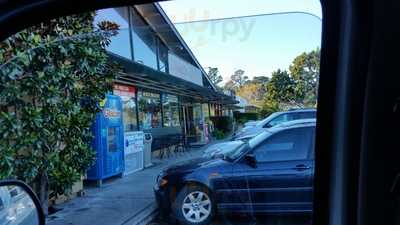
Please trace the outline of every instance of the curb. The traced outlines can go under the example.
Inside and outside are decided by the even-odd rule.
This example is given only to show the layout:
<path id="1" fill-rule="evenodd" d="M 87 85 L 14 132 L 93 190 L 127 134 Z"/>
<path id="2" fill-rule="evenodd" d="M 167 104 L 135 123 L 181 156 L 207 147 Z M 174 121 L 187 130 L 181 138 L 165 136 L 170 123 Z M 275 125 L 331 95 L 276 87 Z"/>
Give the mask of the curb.
<path id="1" fill-rule="evenodd" d="M 129 218 L 120 225 L 148 225 L 151 221 L 155 219 L 155 218 L 158 214 L 158 208 L 156 203 L 154 202 L 152 202 L 143 209 L 134 215 Z"/>

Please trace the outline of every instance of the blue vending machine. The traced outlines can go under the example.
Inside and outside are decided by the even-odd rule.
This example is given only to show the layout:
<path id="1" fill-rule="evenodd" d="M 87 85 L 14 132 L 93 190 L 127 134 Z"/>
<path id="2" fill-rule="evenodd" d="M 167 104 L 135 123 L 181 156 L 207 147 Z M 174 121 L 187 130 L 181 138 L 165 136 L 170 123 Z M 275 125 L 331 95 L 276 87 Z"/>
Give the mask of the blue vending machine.
<path id="1" fill-rule="evenodd" d="M 87 180 L 93 180 L 97 181 L 97 185 L 101 186 L 103 179 L 118 175 L 122 175 L 124 171 L 124 143 L 122 109 L 122 101 L 119 96 L 111 95 L 107 95 L 104 107 L 101 113 L 97 113 L 95 122 L 92 127 L 94 136 L 95 136 L 92 144 L 93 148 L 96 152 L 96 162 L 87 172 Z"/>

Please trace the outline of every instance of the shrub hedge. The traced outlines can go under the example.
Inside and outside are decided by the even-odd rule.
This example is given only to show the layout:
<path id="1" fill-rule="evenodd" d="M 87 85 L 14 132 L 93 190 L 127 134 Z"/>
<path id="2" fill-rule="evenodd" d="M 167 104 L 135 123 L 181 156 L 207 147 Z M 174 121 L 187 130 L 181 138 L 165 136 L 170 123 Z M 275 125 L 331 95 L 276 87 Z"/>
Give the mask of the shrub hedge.
<path id="1" fill-rule="evenodd" d="M 232 131 L 232 122 L 233 122 L 231 117 L 227 116 L 213 116 L 215 117 L 210 117 L 210 119 L 213 123 L 215 129 L 220 131 L 226 134 L 227 133 L 231 131 Z"/>
<path id="2" fill-rule="evenodd" d="M 248 113 L 234 112 L 234 118 L 236 122 L 237 120 L 237 123 L 243 124 L 247 122 L 247 121 L 254 120 L 258 120 L 259 118 L 259 114 L 257 113 Z"/>

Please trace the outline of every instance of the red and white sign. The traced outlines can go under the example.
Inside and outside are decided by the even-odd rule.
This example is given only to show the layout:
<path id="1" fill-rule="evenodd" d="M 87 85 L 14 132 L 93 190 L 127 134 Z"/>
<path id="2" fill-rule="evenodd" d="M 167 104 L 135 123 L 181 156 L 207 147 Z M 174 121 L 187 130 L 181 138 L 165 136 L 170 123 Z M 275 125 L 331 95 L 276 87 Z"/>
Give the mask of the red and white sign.
<path id="1" fill-rule="evenodd" d="M 114 84 L 114 94 L 120 96 L 135 97 L 136 93 L 136 88 L 133 86 L 117 84 Z"/>
<path id="2" fill-rule="evenodd" d="M 119 118 L 121 114 L 122 113 L 118 110 L 112 109 L 107 109 L 109 108 L 105 109 L 104 108 L 103 113 L 106 118 Z"/>

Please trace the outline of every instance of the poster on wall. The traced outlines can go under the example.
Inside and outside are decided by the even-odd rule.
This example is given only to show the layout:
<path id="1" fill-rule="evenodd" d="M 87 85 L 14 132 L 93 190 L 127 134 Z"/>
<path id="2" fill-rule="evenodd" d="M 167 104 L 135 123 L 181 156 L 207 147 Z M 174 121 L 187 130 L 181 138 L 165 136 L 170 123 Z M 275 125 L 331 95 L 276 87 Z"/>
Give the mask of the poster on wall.
<path id="1" fill-rule="evenodd" d="M 125 132 L 124 137 L 124 143 L 125 165 L 125 175 L 132 173 L 139 170 L 143 169 L 143 156 L 144 146 L 144 133 L 140 131 L 134 132 Z"/>
<path id="2" fill-rule="evenodd" d="M 125 155 L 128 155 L 137 152 L 143 151 L 144 149 L 144 133 L 141 131 L 136 131 L 134 132 L 125 132 L 124 134 L 124 138 L 125 148 L 124 146 Z"/>

